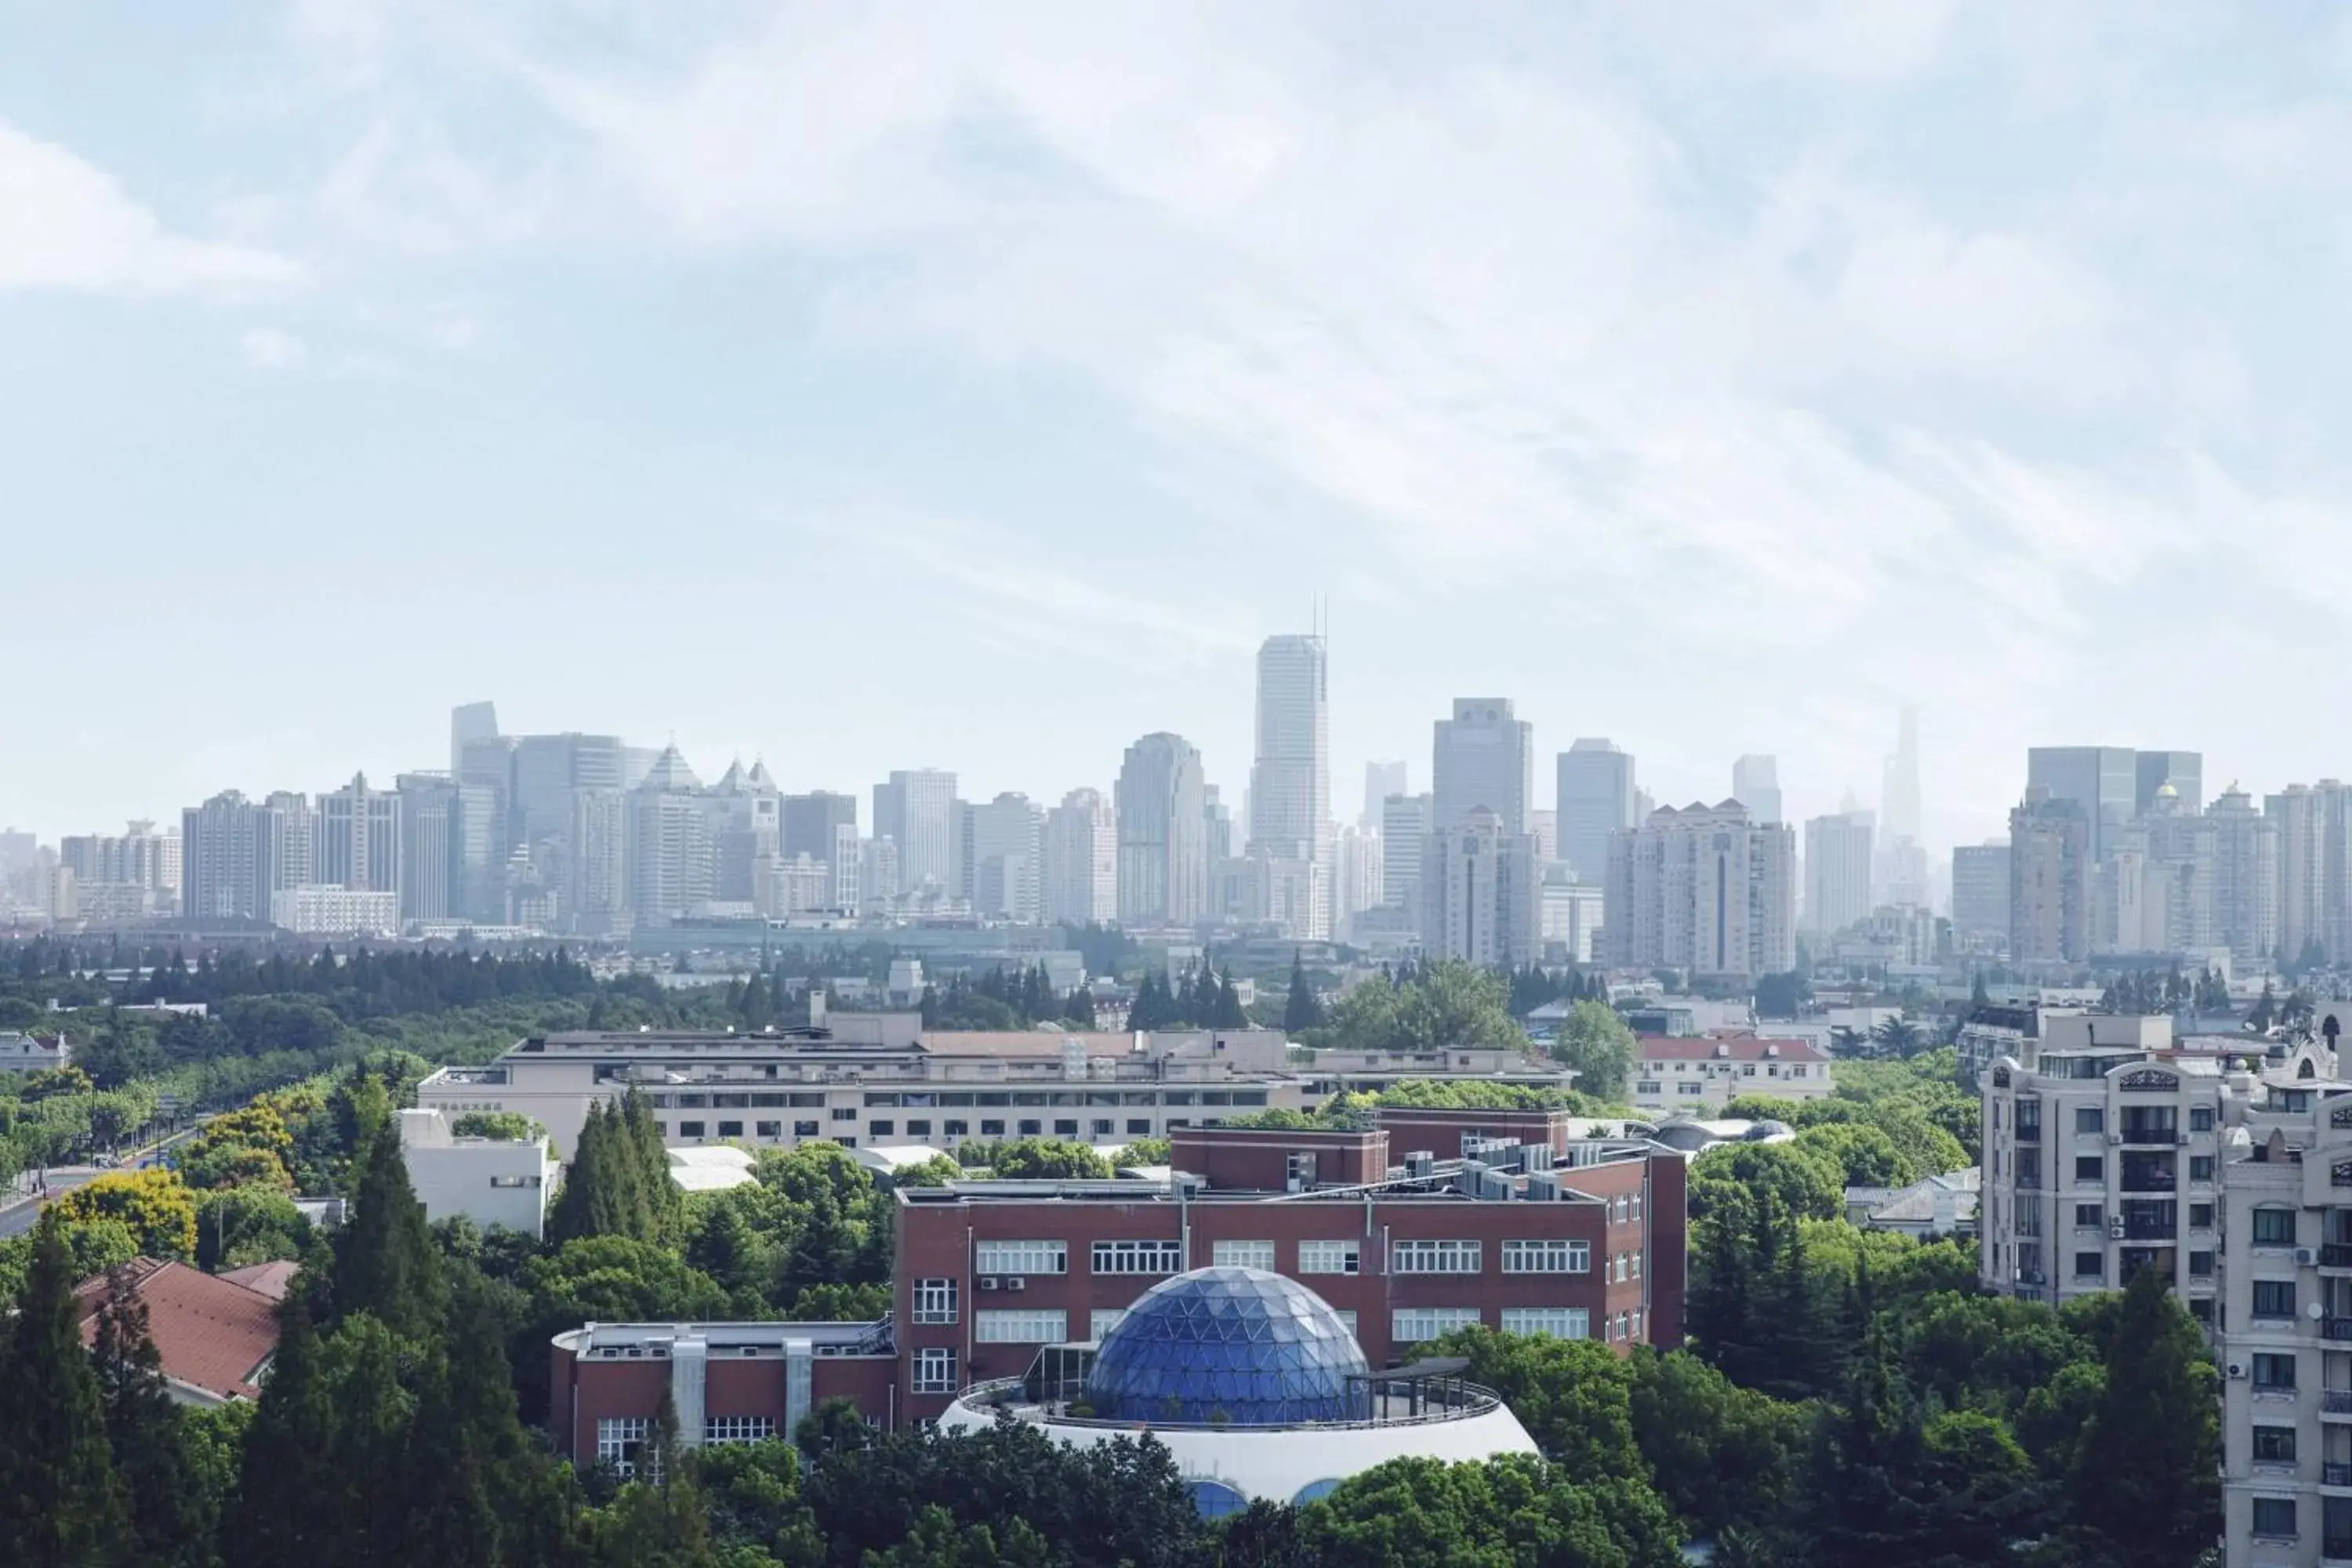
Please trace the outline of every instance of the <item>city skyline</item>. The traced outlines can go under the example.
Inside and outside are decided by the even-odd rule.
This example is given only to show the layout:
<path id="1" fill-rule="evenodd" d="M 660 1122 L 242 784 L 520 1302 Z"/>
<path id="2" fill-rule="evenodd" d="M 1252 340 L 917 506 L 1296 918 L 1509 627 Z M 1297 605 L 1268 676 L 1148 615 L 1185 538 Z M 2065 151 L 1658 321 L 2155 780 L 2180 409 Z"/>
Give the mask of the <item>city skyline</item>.
<path id="1" fill-rule="evenodd" d="M 760 754 L 791 788 L 852 788 L 929 758 L 982 798 L 1105 786 L 1135 732 L 1185 733 L 1236 805 L 1250 761 L 1253 650 L 1328 601 L 1335 817 L 1350 820 L 1360 759 L 1421 755 L 1427 724 L 1461 694 L 1509 694 L 1549 756 L 1579 733 L 1614 737 L 1664 802 L 1717 798 L 1733 758 L 1775 754 L 1793 822 L 1875 786 L 1895 710 L 1918 702 L 1932 845 L 1998 832 L 2025 747 L 2086 730 L 2194 744 L 2254 788 L 2343 771 L 2318 737 L 2238 700 L 2239 670 L 2337 667 L 2347 466 L 2324 426 L 2337 376 L 2329 247 L 2245 239 L 2303 231 L 2334 152 L 2305 12 L 2189 16 L 2165 29 L 1919 8 L 1521 17 L 1508 38 L 1385 10 L 1330 29 L 1243 7 L 942 20 L 893 10 L 678 16 L 655 35 L 359 5 L 209 11 L 136 48 L 90 8 L 36 7 L 0 62 L 0 174 L 19 220 L 0 252 L 0 319 L 15 372 L 0 454 L 9 482 L 13 646 L 73 650 L 74 680 L 21 683 L 0 817 L 55 838 L 209 795 L 393 776 L 438 755 L 448 705 L 493 692 L 516 726 L 675 739 L 699 769 Z M 1716 156 L 1723 116 L 1750 132 Z"/>

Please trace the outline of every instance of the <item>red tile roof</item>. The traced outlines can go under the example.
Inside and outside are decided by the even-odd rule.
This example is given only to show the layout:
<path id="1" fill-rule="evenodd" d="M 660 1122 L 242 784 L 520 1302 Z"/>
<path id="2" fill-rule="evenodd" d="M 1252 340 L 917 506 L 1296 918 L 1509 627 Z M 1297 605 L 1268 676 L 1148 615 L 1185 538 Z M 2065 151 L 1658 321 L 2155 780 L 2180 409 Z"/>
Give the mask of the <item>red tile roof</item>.
<path id="1" fill-rule="evenodd" d="M 142 1258 L 130 1266 L 136 1293 L 148 1309 L 150 1332 L 167 1378 L 222 1399 L 258 1397 L 257 1377 L 275 1350 L 279 1329 L 276 1300 L 257 1289 L 182 1265 Z M 109 1285 L 103 1276 L 84 1282 L 75 1292 L 85 1311 L 81 1331 L 85 1344 L 94 1342 L 97 1309 Z"/>
<path id="2" fill-rule="evenodd" d="M 263 1295 L 274 1301 L 283 1301 L 301 1265 L 292 1260 L 275 1260 L 222 1271 L 218 1278 L 244 1286 Z"/>
<path id="3" fill-rule="evenodd" d="M 1771 1059 L 1824 1063 L 1832 1058 L 1803 1039 L 1770 1039 L 1750 1037 L 1692 1038 L 1646 1035 L 1638 1037 L 1639 1056 L 1643 1060 L 1721 1060 L 1752 1062 Z"/>

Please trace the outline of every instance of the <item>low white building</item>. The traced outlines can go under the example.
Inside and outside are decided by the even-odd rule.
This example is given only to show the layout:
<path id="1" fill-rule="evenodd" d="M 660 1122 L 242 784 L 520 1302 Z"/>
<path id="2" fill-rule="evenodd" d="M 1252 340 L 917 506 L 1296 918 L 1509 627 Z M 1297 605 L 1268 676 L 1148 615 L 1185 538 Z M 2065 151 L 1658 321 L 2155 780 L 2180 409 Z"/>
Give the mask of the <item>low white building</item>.
<path id="1" fill-rule="evenodd" d="M 71 1049 L 68 1038 L 61 1034 L 53 1037 L 41 1037 L 20 1032 L 0 1031 L 0 1072 L 32 1072 L 59 1068 L 70 1064 Z"/>
<path id="2" fill-rule="evenodd" d="M 273 924 L 291 933 L 311 935 L 395 935 L 401 929 L 397 891 L 352 889 L 337 885 L 307 884 L 278 889 L 271 895 L 270 916 Z"/>
<path id="3" fill-rule="evenodd" d="M 545 1136 L 516 1140 L 457 1137 L 450 1121 L 436 1109 L 400 1110 L 400 1132 L 410 1184 L 432 1223 L 461 1215 L 483 1229 L 499 1226 L 538 1238 L 543 1236 L 548 1203 L 554 1187 L 557 1166 Z"/>
<path id="4" fill-rule="evenodd" d="M 1796 1102 L 1828 1098 L 1834 1090 L 1830 1056 L 1807 1041 L 1741 1035 L 1695 1038 L 1646 1036 L 1638 1037 L 1633 1102 L 1640 1110 L 1701 1118 L 1711 1117 L 1731 1100 L 1752 1095 Z"/>

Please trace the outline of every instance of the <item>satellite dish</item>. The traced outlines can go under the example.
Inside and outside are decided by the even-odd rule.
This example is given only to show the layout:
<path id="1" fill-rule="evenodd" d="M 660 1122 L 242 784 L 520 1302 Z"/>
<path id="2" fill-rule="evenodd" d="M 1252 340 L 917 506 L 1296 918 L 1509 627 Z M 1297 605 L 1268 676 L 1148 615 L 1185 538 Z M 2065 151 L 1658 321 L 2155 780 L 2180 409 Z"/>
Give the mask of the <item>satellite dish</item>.
<path id="1" fill-rule="evenodd" d="M 2324 1304 L 2315 1300 L 2306 1304 L 2306 1315 L 2315 1322 L 2326 1315 Z"/>

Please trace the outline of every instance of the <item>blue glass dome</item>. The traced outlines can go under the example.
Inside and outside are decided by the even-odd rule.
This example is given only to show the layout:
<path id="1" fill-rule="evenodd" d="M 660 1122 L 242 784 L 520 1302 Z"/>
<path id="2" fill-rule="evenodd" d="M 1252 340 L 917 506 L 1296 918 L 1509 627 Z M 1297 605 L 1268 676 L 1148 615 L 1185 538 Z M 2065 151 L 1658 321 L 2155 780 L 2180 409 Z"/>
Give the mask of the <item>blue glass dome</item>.
<path id="1" fill-rule="evenodd" d="M 1356 1340 L 1331 1308 L 1315 1293 L 1284 1276 L 1245 1268 L 1211 1268 L 1171 1278 L 1144 1295 L 1102 1342 L 1087 1385 L 1087 1398 L 1099 1418 L 1144 1423 L 1258 1426 L 1358 1418 L 1362 1386 L 1349 1380 L 1369 1369 Z"/>

